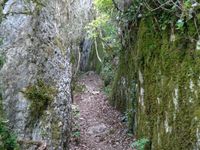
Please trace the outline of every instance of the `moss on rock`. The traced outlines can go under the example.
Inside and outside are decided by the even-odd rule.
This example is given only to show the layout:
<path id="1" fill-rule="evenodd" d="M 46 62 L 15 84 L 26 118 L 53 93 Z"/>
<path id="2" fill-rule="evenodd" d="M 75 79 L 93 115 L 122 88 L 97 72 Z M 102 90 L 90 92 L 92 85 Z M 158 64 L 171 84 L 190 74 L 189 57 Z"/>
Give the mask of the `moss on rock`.
<path id="1" fill-rule="evenodd" d="M 122 111 L 133 110 L 132 115 L 129 120 L 133 122 L 132 125 L 138 139 L 145 137 L 149 139 L 149 145 L 150 149 L 162 149 L 166 150 L 173 149 L 177 150 L 182 149 L 192 149 L 196 146 L 197 140 L 196 132 L 199 125 L 199 111 L 200 83 L 199 79 L 200 71 L 199 64 L 200 60 L 199 56 L 199 52 L 195 50 L 195 43 L 185 36 L 184 37 L 182 31 L 175 30 L 175 40 L 171 41 L 171 27 L 168 25 L 165 30 L 158 32 L 154 25 L 154 17 L 149 16 L 141 20 L 138 26 L 133 29 L 131 36 L 136 37 L 134 42 L 128 43 L 129 47 L 121 52 L 120 66 L 114 82 L 111 98 L 112 104 Z M 192 38 L 197 38 L 195 35 L 194 25 L 189 21 L 184 29 L 186 35 L 194 36 Z M 135 89 L 136 94 L 132 91 L 126 89 Z M 136 82 L 131 87 L 131 83 Z"/>
<path id="2" fill-rule="evenodd" d="M 23 93 L 25 94 L 25 97 L 31 101 L 30 108 L 29 106 L 31 116 L 30 123 L 33 124 L 43 115 L 43 113 L 51 103 L 54 99 L 55 94 L 56 96 L 57 90 L 55 88 L 48 85 L 42 80 L 38 80 L 36 84 L 35 85 L 31 85 L 28 87 L 26 89 Z"/>

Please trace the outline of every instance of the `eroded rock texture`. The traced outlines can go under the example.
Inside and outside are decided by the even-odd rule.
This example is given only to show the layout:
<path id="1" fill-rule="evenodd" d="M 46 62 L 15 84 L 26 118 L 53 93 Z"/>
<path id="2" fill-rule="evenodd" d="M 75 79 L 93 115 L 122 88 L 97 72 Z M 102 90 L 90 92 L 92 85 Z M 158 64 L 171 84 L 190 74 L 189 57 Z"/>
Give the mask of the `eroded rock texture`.
<path id="1" fill-rule="evenodd" d="M 90 40 L 88 40 L 86 31 L 85 26 L 94 19 L 95 13 L 92 1 L 94 0 L 71 0 L 71 1 L 68 5 L 68 16 L 69 20 L 67 26 L 69 32 L 68 35 L 69 42 L 73 50 L 71 54 L 71 60 L 73 64 L 73 72 L 77 74 L 78 70 L 86 67 L 89 56 L 88 56 L 90 52 L 91 46 L 92 45 Z"/>
<path id="2" fill-rule="evenodd" d="M 79 48 L 79 44 L 84 28 L 85 20 L 89 20 L 90 11 L 88 8 L 92 7 L 91 1 L 49 0 L 10 0 L 6 1 L 0 1 L 3 8 L 3 13 L 4 18 L 1 23 L 0 28 L 0 36 L 3 42 L 0 47 L 0 54 L 6 59 L 2 69 L 0 71 L 0 77 L 3 101 L 3 107 L 5 114 L 17 135 L 20 140 L 46 141 L 49 150 L 57 149 L 56 150 L 68 149 L 68 140 L 70 135 L 71 107 L 70 109 L 71 97 L 71 93 L 70 86 L 72 73 L 71 68 L 71 52 L 76 51 L 76 48 Z M 33 100 L 27 98 L 26 93 L 30 87 L 37 87 L 38 81 L 42 81 L 47 87 L 55 88 L 56 93 L 52 102 L 46 103 L 42 106 L 45 106 L 41 116 L 34 120 L 30 121 L 34 109 Z M 45 93 L 40 93 L 39 89 L 35 96 L 38 102 L 42 96 L 45 97 Z M 33 149 L 33 146 L 28 147 L 24 143 L 22 149 Z M 78 13 L 82 13 L 81 17 Z M 75 8 L 80 8 L 80 10 Z"/>
<path id="3" fill-rule="evenodd" d="M 117 74 L 114 83 L 111 97 L 111 101 L 114 106 L 120 110 L 127 113 L 129 125 L 138 139 L 142 139 L 147 138 L 149 141 L 146 147 L 147 150 L 151 149 L 155 150 L 164 149 L 168 150 L 171 149 L 192 149 L 196 150 L 200 149 L 200 135 L 199 130 L 200 124 L 199 101 L 200 93 L 199 66 L 199 51 L 196 51 L 196 42 L 188 41 L 178 30 L 173 34 L 171 27 L 161 32 L 156 32 L 156 29 L 152 26 L 153 22 L 153 17 L 146 17 L 138 22 L 138 26 L 134 26 L 129 33 L 131 36 L 130 40 L 124 47 L 124 51 L 121 52 L 119 66 Z M 183 34 L 190 34 L 195 31 L 193 22 L 188 22 L 188 31 Z"/>

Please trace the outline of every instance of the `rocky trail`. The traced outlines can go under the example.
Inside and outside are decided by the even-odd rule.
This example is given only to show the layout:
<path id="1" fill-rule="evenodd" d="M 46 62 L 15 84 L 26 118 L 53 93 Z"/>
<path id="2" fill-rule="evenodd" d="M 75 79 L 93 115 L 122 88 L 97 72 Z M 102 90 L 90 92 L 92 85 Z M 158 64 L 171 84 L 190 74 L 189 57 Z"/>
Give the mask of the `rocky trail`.
<path id="1" fill-rule="evenodd" d="M 108 104 L 107 97 L 103 91 L 103 82 L 100 77 L 93 72 L 88 72 L 81 76 L 77 82 L 78 86 L 82 88 L 82 92 L 74 92 L 73 119 L 73 134 L 71 139 L 70 150 L 131 150 L 130 144 L 132 143 L 134 139 L 132 136 L 128 135 L 127 130 L 126 123 L 122 122 L 123 118 L 122 114 L 120 113 Z"/>

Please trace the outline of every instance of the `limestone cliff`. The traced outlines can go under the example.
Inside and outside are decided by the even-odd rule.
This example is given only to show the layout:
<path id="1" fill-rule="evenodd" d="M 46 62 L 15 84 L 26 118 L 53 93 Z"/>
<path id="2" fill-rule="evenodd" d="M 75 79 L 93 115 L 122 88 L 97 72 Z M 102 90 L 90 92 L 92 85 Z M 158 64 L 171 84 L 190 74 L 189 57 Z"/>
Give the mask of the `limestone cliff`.
<path id="1" fill-rule="evenodd" d="M 0 35 L 1 39 L 0 54 L 4 61 L 4 65 L 0 71 L 0 80 L 2 92 L 2 103 L 5 117 L 8 119 L 13 130 L 17 135 L 19 140 L 22 140 L 22 149 L 33 149 L 32 145 L 27 146 L 25 141 L 43 141 L 48 144 L 48 149 L 53 150 L 53 149 L 57 150 L 68 149 L 68 142 L 70 134 L 71 122 L 71 110 L 70 106 L 71 102 L 71 89 L 70 87 L 72 74 L 71 59 L 71 53 L 76 52 L 76 49 L 79 48 L 80 40 L 84 38 L 82 34 L 84 30 L 84 23 L 88 21 L 90 17 L 90 9 L 92 5 L 91 1 L 48 0 L 8 0 L 4 1 L 0 1 L 2 10 L 1 14 Z"/>
<path id="2" fill-rule="evenodd" d="M 73 64 L 73 73 L 77 73 L 80 70 L 84 70 L 85 66 L 86 67 L 88 59 L 89 59 L 88 56 L 90 52 L 91 44 L 92 46 L 92 41 L 89 40 L 87 36 L 85 26 L 94 19 L 95 13 L 95 11 L 93 7 L 93 0 L 80 0 L 82 1 L 76 0 L 71 0 L 68 7 L 68 17 L 69 19 L 67 24 L 66 27 L 69 32 L 68 33 L 68 40 L 73 51 L 71 53 L 71 61 Z"/>

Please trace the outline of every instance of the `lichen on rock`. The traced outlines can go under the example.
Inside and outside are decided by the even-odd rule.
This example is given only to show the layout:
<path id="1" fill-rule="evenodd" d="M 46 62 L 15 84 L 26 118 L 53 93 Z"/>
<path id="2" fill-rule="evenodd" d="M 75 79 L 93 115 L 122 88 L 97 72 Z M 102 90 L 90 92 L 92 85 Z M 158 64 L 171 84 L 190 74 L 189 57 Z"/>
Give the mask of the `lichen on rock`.
<path id="1" fill-rule="evenodd" d="M 70 106 L 71 100 L 70 86 L 71 80 L 71 76 L 70 51 L 67 37 L 68 33 L 64 25 L 68 23 L 67 12 L 69 1 L 55 1 L 49 0 L 39 1 L 43 5 L 39 9 L 35 1 L 8 0 L 3 7 L 3 14 L 7 16 L 2 21 L 0 27 L 0 36 L 3 42 L 0 47 L 0 54 L 5 58 L 5 62 L 0 72 L 0 81 L 2 89 L 2 103 L 5 114 L 13 130 L 17 135 L 18 139 L 22 141 L 30 140 L 37 141 L 43 141 L 47 143 L 49 149 L 68 149 L 67 145 L 70 134 L 70 130 L 71 110 Z M 57 136 L 52 136 L 51 125 L 52 127 L 53 115 L 59 122 Z M 54 43 L 54 39 L 58 37 L 62 37 L 62 43 L 64 46 L 64 50 L 58 45 Z M 21 144 L 21 149 L 32 149 L 32 146 L 28 147 L 25 142 Z M 30 125 L 29 120 L 33 117 L 34 121 Z M 39 78 L 42 82 L 38 82 Z M 52 90 L 56 88 L 56 92 Z"/>

